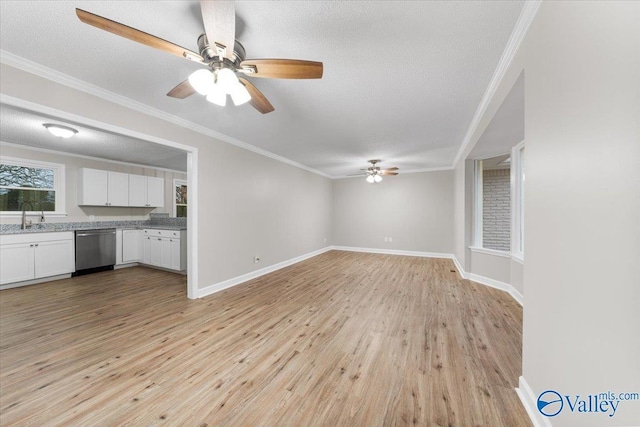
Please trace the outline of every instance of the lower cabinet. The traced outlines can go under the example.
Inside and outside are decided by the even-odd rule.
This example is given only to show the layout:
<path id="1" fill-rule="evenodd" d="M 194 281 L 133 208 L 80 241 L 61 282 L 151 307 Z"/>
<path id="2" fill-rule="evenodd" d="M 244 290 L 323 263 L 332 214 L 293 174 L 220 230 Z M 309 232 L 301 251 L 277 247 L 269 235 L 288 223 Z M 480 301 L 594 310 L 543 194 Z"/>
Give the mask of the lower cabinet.
<path id="1" fill-rule="evenodd" d="M 75 271 L 74 232 L 56 232 L 52 233 L 30 233 L 0 236 L 0 285 L 37 279 L 70 273 Z"/>
<path id="2" fill-rule="evenodd" d="M 142 263 L 172 270 L 178 271 L 182 271 L 186 269 L 186 233 L 182 230 L 172 230 L 144 229 L 142 237 Z"/>
<path id="3" fill-rule="evenodd" d="M 122 232 L 122 263 L 141 262 L 143 259 L 143 240 L 142 236 L 143 234 L 142 230 L 130 229 L 131 230 L 124 229 Z"/>

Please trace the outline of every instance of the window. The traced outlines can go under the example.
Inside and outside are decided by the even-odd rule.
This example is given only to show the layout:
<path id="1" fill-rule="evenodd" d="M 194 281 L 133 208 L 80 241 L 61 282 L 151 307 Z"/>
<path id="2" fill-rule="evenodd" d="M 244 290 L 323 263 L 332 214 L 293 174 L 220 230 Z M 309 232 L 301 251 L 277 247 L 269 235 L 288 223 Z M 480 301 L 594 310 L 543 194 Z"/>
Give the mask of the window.
<path id="1" fill-rule="evenodd" d="M 0 157 L 0 212 L 4 215 L 13 215 L 22 214 L 23 206 L 28 213 L 38 213 L 42 210 L 46 213 L 57 215 L 64 215 L 65 204 L 64 183 L 64 165 L 5 157 Z"/>
<path id="2" fill-rule="evenodd" d="M 182 180 L 174 179 L 174 191 L 173 214 L 176 217 L 187 217 L 187 181 Z"/>
<path id="3" fill-rule="evenodd" d="M 475 247 L 502 252 L 509 252 L 511 248 L 511 193 L 510 184 L 511 158 L 509 154 L 503 155 L 476 161 L 476 208 Z"/>
<path id="4" fill-rule="evenodd" d="M 525 150 L 524 143 L 520 143 L 512 149 L 512 193 L 514 196 L 514 201 L 512 211 L 512 256 L 520 260 L 524 260 L 524 209 L 525 189 L 524 185 L 525 179 L 525 169 L 524 162 Z"/>

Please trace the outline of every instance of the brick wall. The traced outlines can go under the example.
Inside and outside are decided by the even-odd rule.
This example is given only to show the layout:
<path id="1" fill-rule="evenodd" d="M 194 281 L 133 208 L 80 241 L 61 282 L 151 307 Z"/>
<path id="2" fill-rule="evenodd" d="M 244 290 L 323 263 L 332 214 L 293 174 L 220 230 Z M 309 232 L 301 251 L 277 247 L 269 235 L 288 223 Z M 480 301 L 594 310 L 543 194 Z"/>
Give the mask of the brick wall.
<path id="1" fill-rule="evenodd" d="M 483 248 L 510 251 L 510 170 L 508 169 L 483 170 Z"/>

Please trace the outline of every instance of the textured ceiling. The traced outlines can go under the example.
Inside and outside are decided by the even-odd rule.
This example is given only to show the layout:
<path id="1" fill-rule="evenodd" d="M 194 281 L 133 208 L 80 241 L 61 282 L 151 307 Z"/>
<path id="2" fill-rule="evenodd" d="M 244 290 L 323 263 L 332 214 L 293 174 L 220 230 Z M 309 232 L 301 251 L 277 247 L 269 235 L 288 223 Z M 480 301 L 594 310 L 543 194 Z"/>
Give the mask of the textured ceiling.
<path id="1" fill-rule="evenodd" d="M 356 172 L 369 158 L 383 158 L 383 166 L 399 166 L 401 171 L 450 166 L 501 56 L 524 3 L 517 1 L 508 2 L 402 1 L 264 1 L 236 2 L 238 38 L 245 46 L 248 58 L 287 58 L 323 61 L 325 74 L 321 80 L 281 80 L 253 79 L 253 83 L 265 94 L 277 110 L 263 116 L 248 105 L 220 107 L 210 104 L 197 94 L 183 101 L 165 97 L 166 93 L 200 66 L 80 23 L 73 10 L 76 6 L 195 50 L 197 37 L 203 32 L 198 1 L 1 1 L 0 6 L 0 49 L 281 156 L 336 177 Z"/>

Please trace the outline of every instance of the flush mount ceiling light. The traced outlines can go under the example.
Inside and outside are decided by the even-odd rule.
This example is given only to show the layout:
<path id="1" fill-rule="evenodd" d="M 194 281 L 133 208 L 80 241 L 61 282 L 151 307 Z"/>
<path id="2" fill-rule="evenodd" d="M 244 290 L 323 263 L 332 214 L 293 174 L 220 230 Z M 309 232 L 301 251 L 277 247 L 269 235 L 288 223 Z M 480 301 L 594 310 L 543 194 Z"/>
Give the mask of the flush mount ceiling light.
<path id="1" fill-rule="evenodd" d="M 73 136 L 79 132 L 75 129 L 67 126 L 56 124 L 46 123 L 42 125 L 52 134 L 57 137 L 64 138 L 69 138 Z"/>

